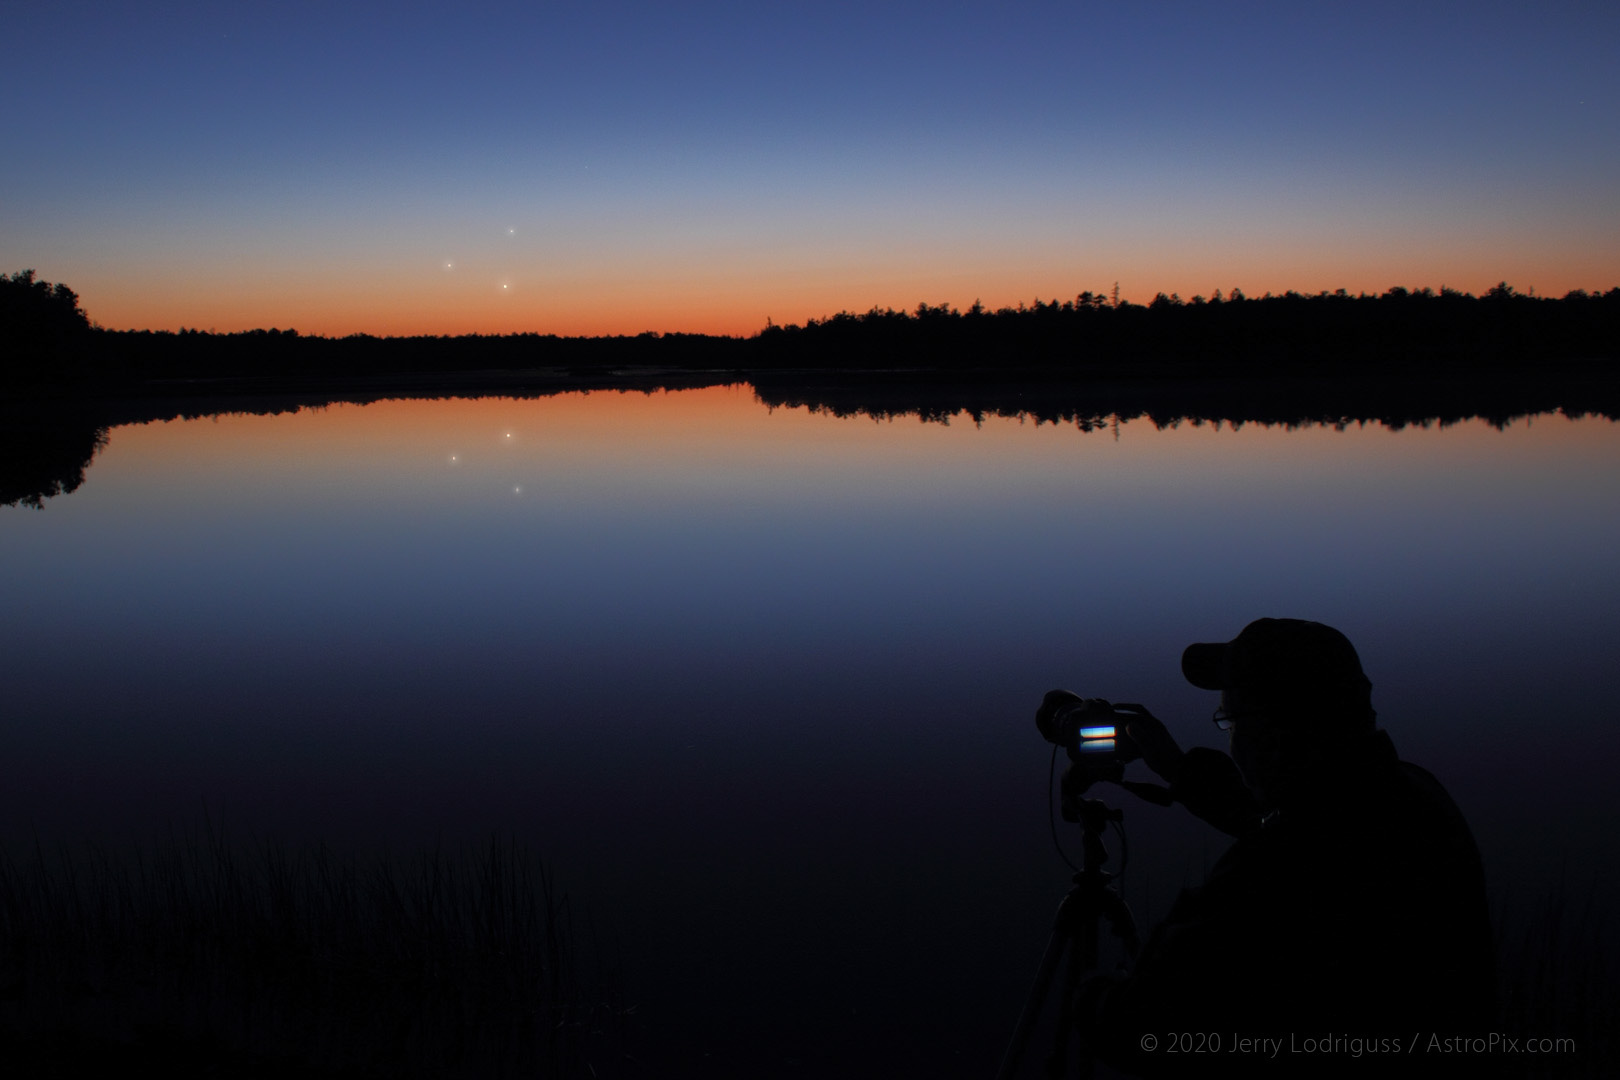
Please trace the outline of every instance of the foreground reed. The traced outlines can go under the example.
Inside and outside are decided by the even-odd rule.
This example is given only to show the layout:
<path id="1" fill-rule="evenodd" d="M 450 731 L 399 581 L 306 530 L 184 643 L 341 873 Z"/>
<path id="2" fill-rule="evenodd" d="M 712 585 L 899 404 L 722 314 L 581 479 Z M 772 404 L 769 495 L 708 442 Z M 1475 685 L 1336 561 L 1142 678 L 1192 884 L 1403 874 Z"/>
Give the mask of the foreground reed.
<path id="1" fill-rule="evenodd" d="M 1533 902 L 1505 909 L 1497 915 L 1501 1026 L 1504 1032 L 1516 1038 L 1568 1039 L 1567 1051 L 1541 1054 L 1517 1054 L 1492 1062 L 1506 1075 L 1532 1077 L 1611 1077 L 1620 1075 L 1620 954 L 1615 951 L 1613 912 L 1603 882 L 1595 880 L 1582 891 L 1560 881 Z"/>
<path id="2" fill-rule="evenodd" d="M 569 908 L 541 861 L 514 842 L 495 839 L 474 851 L 426 854 L 409 860 L 343 858 L 322 847 L 293 850 L 269 842 L 237 848 L 215 832 L 154 843 L 118 859 L 98 850 L 50 854 L 37 846 L 23 857 L 0 854 L 0 1072 L 63 1074 L 75 1065 L 144 1063 L 178 1073 L 254 1075 L 459 1076 L 592 1076 L 624 1013 L 600 985 L 587 986 L 576 960 Z"/>

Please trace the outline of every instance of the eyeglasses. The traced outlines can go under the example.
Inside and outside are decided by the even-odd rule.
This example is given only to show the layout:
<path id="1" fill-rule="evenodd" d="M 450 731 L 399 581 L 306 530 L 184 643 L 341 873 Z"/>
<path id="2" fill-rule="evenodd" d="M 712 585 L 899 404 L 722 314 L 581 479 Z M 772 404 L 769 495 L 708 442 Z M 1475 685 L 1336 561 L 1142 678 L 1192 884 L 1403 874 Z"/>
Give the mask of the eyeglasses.
<path id="1" fill-rule="evenodd" d="M 1222 731 L 1230 731 L 1235 721 L 1245 718 L 1263 715 L 1263 710 L 1252 710 L 1234 713 L 1228 713 L 1223 705 L 1214 711 L 1212 721 L 1217 728 Z"/>

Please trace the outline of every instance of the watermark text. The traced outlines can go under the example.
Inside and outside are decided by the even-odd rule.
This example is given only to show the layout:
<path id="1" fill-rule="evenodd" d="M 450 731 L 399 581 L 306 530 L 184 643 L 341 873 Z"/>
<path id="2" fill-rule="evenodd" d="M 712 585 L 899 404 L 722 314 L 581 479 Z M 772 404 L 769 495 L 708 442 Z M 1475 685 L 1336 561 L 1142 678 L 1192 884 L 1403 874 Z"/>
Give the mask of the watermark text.
<path id="1" fill-rule="evenodd" d="M 1293 1032 L 1271 1033 L 1165 1031 L 1144 1033 L 1137 1044 L 1145 1054 L 1233 1055 L 1274 1060 L 1287 1056 L 1359 1058 L 1388 1056 L 1459 1055 L 1539 1055 L 1576 1054 L 1575 1039 L 1563 1037 L 1512 1036 L 1497 1032 L 1467 1034 L 1436 1031 L 1414 1032 L 1401 1035 L 1365 1034 L 1342 1032 L 1304 1033 Z"/>

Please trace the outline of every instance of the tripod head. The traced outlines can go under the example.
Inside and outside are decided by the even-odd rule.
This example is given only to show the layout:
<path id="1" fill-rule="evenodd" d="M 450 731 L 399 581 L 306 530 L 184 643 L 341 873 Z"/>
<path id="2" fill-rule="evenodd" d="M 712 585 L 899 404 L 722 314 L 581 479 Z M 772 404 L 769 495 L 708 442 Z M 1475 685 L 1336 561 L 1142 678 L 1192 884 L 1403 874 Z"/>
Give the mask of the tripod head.
<path id="1" fill-rule="evenodd" d="M 1109 822 L 1121 822 L 1123 818 L 1123 810 L 1110 807 L 1099 799 L 1087 798 L 1074 799 L 1075 814 L 1067 819 L 1081 824 L 1085 835 L 1100 834 Z"/>
<path id="2" fill-rule="evenodd" d="M 1065 820 L 1082 824 L 1082 866 L 1079 875 L 1103 874 L 1102 867 L 1108 860 L 1108 854 L 1101 835 L 1109 823 L 1123 825 L 1123 809 L 1109 807 L 1099 799 L 1077 798 L 1071 801 L 1065 795 L 1064 812 Z"/>

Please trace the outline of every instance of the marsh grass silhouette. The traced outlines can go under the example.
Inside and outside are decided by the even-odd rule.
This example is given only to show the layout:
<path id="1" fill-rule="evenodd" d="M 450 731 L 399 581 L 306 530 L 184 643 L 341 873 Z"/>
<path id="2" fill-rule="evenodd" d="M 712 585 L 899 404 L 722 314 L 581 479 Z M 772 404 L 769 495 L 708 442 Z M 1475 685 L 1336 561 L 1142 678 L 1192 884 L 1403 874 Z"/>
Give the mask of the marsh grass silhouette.
<path id="1" fill-rule="evenodd" d="M 293 849 L 268 841 L 241 847 L 210 830 L 151 843 L 119 858 L 97 849 L 0 855 L 0 1046 L 0 1066 L 8 1075 L 53 1074 L 142 1061 L 171 1073 L 199 1069 L 212 1075 L 588 1076 L 623 1022 L 623 1011 L 600 972 L 587 978 L 578 961 L 569 905 L 544 865 L 527 849 L 497 837 L 478 849 L 365 861 L 320 847 Z"/>
<path id="2" fill-rule="evenodd" d="M 1560 879 L 1528 903 L 1500 906 L 1496 918 L 1499 985 L 1499 1021 L 1509 1035 L 1574 1039 L 1575 1054 L 1515 1058 L 1504 1072 L 1525 1077 L 1610 1077 L 1620 1074 L 1620 953 L 1616 949 L 1613 899 L 1597 880 L 1581 890 Z"/>

